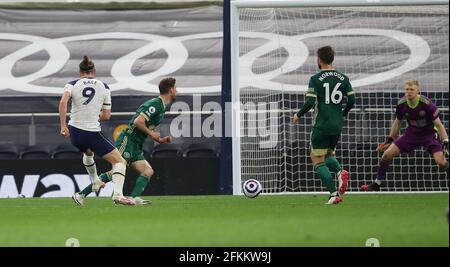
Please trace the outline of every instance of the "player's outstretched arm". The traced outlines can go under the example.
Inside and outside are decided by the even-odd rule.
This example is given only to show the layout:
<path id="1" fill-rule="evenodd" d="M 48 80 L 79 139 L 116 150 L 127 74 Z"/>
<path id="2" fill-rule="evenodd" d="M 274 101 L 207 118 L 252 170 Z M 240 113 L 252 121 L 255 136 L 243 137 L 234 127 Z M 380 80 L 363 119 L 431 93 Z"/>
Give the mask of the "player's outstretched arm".
<path id="1" fill-rule="evenodd" d="M 160 142 L 158 143 L 163 144 L 167 144 L 172 142 L 172 137 L 170 136 L 165 136 L 167 137 L 160 138 Z"/>
<path id="2" fill-rule="evenodd" d="M 393 123 L 390 130 L 389 136 L 393 138 L 397 137 L 400 131 L 401 127 L 401 120 L 400 120 L 396 118 Z"/>
<path id="3" fill-rule="evenodd" d="M 393 123 L 391 127 L 389 135 L 387 136 L 383 144 L 378 145 L 377 150 L 380 151 L 385 151 L 390 145 L 398 134 L 401 128 L 401 120 L 400 120 L 396 118 Z"/>
<path id="4" fill-rule="evenodd" d="M 151 138 L 155 141 L 159 143 L 164 144 L 170 143 L 172 139 L 170 138 L 172 137 L 168 136 L 161 138 L 160 133 L 149 129 L 146 125 L 146 123 L 145 118 L 141 115 L 142 116 L 138 116 L 133 123 L 139 130 L 145 133 Z"/>
<path id="5" fill-rule="evenodd" d="M 141 116 L 137 116 L 133 123 L 136 128 L 145 133 L 149 136 L 156 141 L 155 138 L 159 138 L 159 135 L 156 135 L 157 132 L 155 132 L 149 129 L 146 125 L 146 121 L 144 117 L 145 116 L 139 115 Z"/>
<path id="6" fill-rule="evenodd" d="M 67 113 L 67 105 L 68 101 L 70 98 L 70 92 L 66 90 L 61 98 L 59 105 L 59 109 L 60 127 L 60 134 L 64 136 L 66 139 L 69 135 L 69 131 L 67 127 L 66 119 Z"/>
<path id="7" fill-rule="evenodd" d="M 438 131 L 439 136 L 441 141 L 444 145 L 446 150 L 445 152 L 448 156 L 449 152 L 449 141 L 448 136 L 446 130 L 439 117 L 433 121 L 433 123 Z"/>

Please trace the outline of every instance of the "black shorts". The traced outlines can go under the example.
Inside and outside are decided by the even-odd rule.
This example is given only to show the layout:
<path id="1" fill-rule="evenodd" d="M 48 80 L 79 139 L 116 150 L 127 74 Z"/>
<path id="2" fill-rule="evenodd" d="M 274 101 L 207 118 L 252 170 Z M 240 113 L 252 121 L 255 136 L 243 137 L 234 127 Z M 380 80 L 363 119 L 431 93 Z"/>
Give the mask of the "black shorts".
<path id="1" fill-rule="evenodd" d="M 68 129 L 69 128 L 71 143 L 76 147 L 82 152 L 86 152 L 88 148 L 97 155 L 102 157 L 110 152 L 116 148 L 101 132 L 94 132 L 82 130 L 75 127 L 69 125 Z"/>

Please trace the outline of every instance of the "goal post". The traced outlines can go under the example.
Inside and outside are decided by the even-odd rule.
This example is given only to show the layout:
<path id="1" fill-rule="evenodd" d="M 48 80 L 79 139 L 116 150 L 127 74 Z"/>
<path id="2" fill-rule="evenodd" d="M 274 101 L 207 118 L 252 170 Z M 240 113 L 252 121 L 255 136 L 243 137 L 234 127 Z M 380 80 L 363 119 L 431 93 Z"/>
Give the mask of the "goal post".
<path id="1" fill-rule="evenodd" d="M 335 68 L 348 75 L 356 94 L 357 104 L 345 120 L 336 155 L 343 168 L 350 171 L 350 183 L 349 192 L 359 192 L 359 186 L 374 179 L 380 154 L 375 151 L 376 145 L 382 142 L 389 132 L 397 102 L 403 95 L 403 82 L 408 79 L 419 79 L 421 93 L 429 97 L 440 109 L 442 120 L 447 130 L 449 125 L 448 98 L 449 71 L 448 50 L 449 45 L 448 30 L 448 0 L 424 0 L 420 1 L 404 0 L 346 0 L 342 1 L 318 0 L 281 1 L 231 0 L 230 5 L 230 26 L 232 123 L 233 195 L 241 195 L 243 180 L 252 179 L 260 180 L 265 194 L 316 193 L 325 192 L 320 180 L 314 173 L 309 156 L 309 145 L 312 119 L 311 112 L 302 117 L 299 125 L 292 125 L 291 120 L 293 115 L 303 105 L 309 77 L 318 72 L 315 53 L 320 46 L 331 45 L 336 50 Z M 446 173 L 439 171 L 431 156 L 423 150 L 418 150 L 409 155 L 402 155 L 394 160 L 387 175 L 385 192 L 448 192 L 448 178 Z"/>

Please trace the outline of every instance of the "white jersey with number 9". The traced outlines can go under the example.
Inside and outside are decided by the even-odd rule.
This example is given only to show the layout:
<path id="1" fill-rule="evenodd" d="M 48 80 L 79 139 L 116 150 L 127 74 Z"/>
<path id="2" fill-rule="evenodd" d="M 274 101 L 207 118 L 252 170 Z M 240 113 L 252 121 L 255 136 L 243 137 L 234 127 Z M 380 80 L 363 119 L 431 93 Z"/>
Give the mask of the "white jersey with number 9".
<path id="1" fill-rule="evenodd" d="M 111 94 L 108 85 L 97 79 L 93 78 L 83 78 L 67 83 L 63 90 L 70 93 L 72 101 L 70 119 L 68 124 L 74 127 L 87 131 L 97 132 L 101 131 L 99 116 L 102 109 L 111 109 Z"/>

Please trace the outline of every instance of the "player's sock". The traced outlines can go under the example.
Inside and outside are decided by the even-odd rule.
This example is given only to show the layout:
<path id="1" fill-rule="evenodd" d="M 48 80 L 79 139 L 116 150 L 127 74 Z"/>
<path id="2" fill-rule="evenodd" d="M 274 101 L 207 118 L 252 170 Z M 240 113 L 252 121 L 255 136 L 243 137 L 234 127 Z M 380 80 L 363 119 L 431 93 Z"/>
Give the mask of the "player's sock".
<path id="1" fill-rule="evenodd" d="M 123 163 L 117 163 L 113 165 L 112 172 L 112 180 L 114 184 L 113 194 L 113 198 L 118 197 L 122 197 L 123 195 L 123 188 L 125 177 L 126 169 L 126 165 Z"/>
<path id="2" fill-rule="evenodd" d="M 390 164 L 390 161 L 388 161 L 381 159 L 379 163 L 379 164 L 377 172 L 377 180 L 380 181 L 384 181 L 385 179 L 386 173 Z M 381 182 L 380 183 L 381 185 Z"/>
<path id="3" fill-rule="evenodd" d="M 336 187 L 331 174 L 328 168 L 325 163 L 320 163 L 315 166 L 315 171 L 319 176 L 323 184 L 330 193 L 337 192 Z"/>
<path id="4" fill-rule="evenodd" d="M 94 159 L 94 155 L 90 156 L 87 156 L 87 155 L 83 153 L 83 163 L 90 178 L 92 183 L 97 180 L 99 179 L 97 175 L 97 171 L 96 166 Z"/>
<path id="5" fill-rule="evenodd" d="M 109 183 L 107 182 L 111 181 L 111 177 L 107 174 L 109 173 L 101 173 L 99 177 L 101 181 L 105 182 L 103 183 Z M 89 195 L 92 191 L 92 184 L 90 184 L 81 191 L 80 194 L 83 194 L 85 196 Z"/>
<path id="6" fill-rule="evenodd" d="M 149 177 L 140 175 L 142 176 L 140 176 L 137 178 L 136 183 L 132 191 L 131 196 L 131 197 L 135 198 L 134 197 L 140 196 L 145 189 L 149 181 Z"/>
<path id="7" fill-rule="evenodd" d="M 330 171 L 336 174 L 338 174 L 342 169 L 342 168 L 339 163 L 335 156 L 330 156 L 326 158 L 325 161 L 326 166 L 328 167 Z"/>
<path id="8" fill-rule="evenodd" d="M 80 193 L 81 194 L 84 196 L 85 196 L 89 195 L 92 191 L 92 184 L 90 184 L 84 188 Z"/>
<path id="9" fill-rule="evenodd" d="M 112 179 L 111 175 L 107 172 L 100 174 L 99 178 L 101 178 L 99 179 L 105 183 L 107 183 L 111 181 Z"/>

